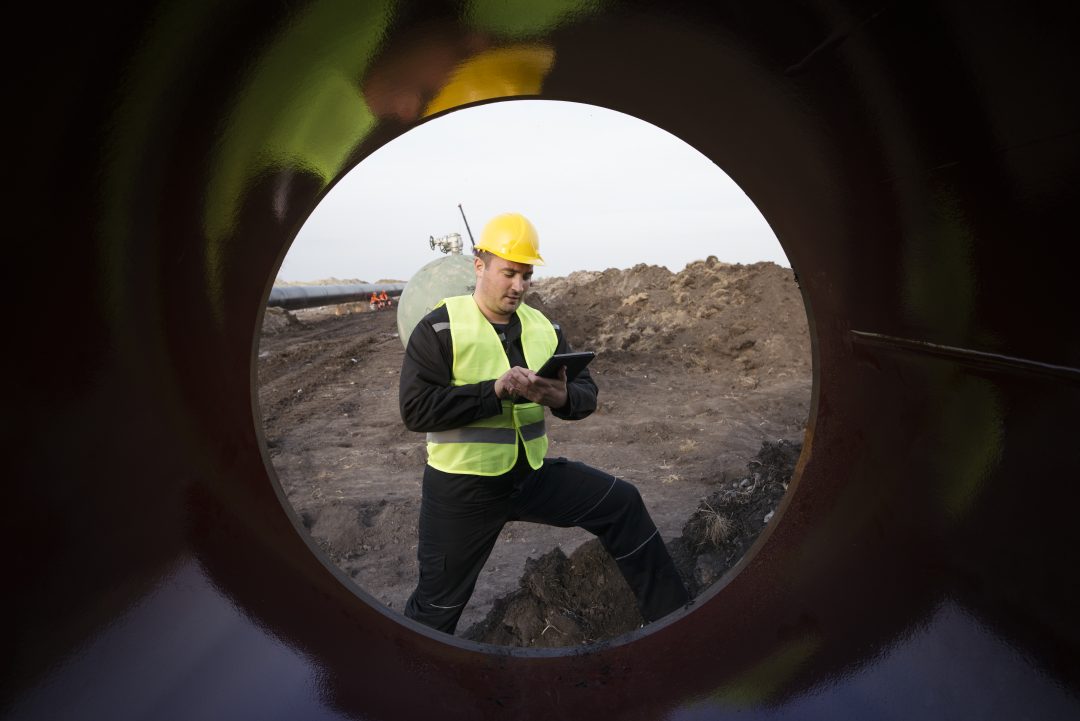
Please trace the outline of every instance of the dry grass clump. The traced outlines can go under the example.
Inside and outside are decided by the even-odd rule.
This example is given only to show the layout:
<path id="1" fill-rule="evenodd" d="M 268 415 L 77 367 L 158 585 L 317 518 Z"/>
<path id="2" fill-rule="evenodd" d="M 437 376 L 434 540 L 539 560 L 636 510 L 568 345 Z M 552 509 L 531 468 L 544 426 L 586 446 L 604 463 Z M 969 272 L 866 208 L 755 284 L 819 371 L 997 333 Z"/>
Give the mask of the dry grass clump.
<path id="1" fill-rule="evenodd" d="M 702 531 L 702 543 L 718 547 L 731 536 L 735 529 L 734 520 L 718 512 L 708 502 L 703 502 L 703 508 L 699 508 L 698 512 L 702 515 L 704 524 Z"/>

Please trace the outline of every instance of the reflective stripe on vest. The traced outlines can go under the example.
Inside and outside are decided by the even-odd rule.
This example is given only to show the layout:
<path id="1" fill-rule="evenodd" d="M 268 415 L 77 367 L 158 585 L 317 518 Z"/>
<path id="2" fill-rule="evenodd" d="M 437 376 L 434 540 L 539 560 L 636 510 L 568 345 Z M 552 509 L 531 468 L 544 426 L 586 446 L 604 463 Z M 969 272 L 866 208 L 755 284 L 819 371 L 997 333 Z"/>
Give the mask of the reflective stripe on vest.
<path id="1" fill-rule="evenodd" d="M 503 400 L 501 414 L 459 428 L 427 434 L 428 464 L 437 469 L 451 473 L 492 476 L 507 473 L 517 461 L 519 439 L 525 449 L 528 462 L 533 469 L 540 467 L 548 447 L 543 406 L 533 403 L 514 403 Z M 442 302 L 448 309 L 453 350 L 452 384 L 465 385 L 498 378 L 510 368 L 505 351 L 496 331 L 477 306 L 472 295 L 447 298 Z M 527 367 L 535 371 L 556 351 L 557 337 L 554 327 L 543 314 L 522 303 L 516 312 L 521 325 L 521 343 Z"/>
<path id="2" fill-rule="evenodd" d="M 489 428 L 470 426 L 439 432 L 427 432 L 427 441 L 437 443 L 490 443 L 517 444 L 517 432 L 512 428 Z M 538 439 L 546 434 L 546 423 L 542 420 L 538 422 L 523 426 L 518 429 L 523 440 L 528 441 Z"/>

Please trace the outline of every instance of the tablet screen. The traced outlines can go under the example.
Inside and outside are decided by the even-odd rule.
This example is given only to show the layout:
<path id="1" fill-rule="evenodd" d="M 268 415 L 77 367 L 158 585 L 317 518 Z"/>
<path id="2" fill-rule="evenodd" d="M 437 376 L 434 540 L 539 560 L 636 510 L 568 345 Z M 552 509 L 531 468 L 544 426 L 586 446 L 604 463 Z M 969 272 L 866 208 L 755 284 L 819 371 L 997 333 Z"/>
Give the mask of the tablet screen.
<path id="1" fill-rule="evenodd" d="M 577 352 L 553 355 L 536 373 L 542 377 L 549 378 L 558 378 L 559 368 L 565 365 L 567 370 L 567 382 L 571 381 L 594 359 L 596 354 L 590 351 Z"/>

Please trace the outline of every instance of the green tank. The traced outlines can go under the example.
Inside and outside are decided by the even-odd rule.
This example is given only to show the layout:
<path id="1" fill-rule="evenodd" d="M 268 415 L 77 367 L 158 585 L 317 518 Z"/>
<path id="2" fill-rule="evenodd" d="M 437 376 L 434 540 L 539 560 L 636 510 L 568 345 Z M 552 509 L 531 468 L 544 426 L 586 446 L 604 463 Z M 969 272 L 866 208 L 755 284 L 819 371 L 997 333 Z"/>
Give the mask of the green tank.
<path id="1" fill-rule="evenodd" d="M 425 265 L 410 278 L 397 303 L 397 324 L 400 340 L 406 345 L 414 327 L 438 302 L 447 297 L 472 293 L 475 288 L 475 275 L 472 257 L 459 254 L 451 254 L 437 259 Z"/>

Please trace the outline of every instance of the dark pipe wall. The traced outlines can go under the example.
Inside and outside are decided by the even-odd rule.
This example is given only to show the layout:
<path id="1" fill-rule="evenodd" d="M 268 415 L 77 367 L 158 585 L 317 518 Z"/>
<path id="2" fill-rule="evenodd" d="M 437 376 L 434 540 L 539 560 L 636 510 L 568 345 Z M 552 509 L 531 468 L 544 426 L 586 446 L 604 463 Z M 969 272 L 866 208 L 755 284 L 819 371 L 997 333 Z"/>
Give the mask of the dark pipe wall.
<path id="1" fill-rule="evenodd" d="M 4 527 L 10 563 L 3 713 L 8 718 L 716 719 L 1073 718 L 1080 714 L 1079 530 L 1074 521 L 1080 475 L 1080 333 L 1071 256 L 1080 151 L 1076 19 L 1049 5 L 1006 3 L 607 3 L 535 20 L 537 2 L 501 19 L 484 14 L 482 4 L 321 3 L 134 3 L 128 8 L 49 9 L 11 20 L 10 28 L 38 43 L 9 61 L 14 78 L 8 197 L 10 275 L 63 288 L 11 312 L 5 427 L 11 465 Z M 522 36 L 555 49 L 542 96 L 606 106 L 651 121 L 699 148 L 741 184 L 773 226 L 799 276 L 815 341 L 815 402 L 797 478 L 771 531 L 717 590 L 638 637 L 583 650 L 529 652 L 480 647 L 426 631 L 372 605 L 313 551 L 271 477 L 256 419 L 252 368 L 257 329 L 273 276 L 298 228 L 336 177 L 412 124 L 356 107 L 369 57 L 411 56 L 480 27 L 503 43 Z"/>

